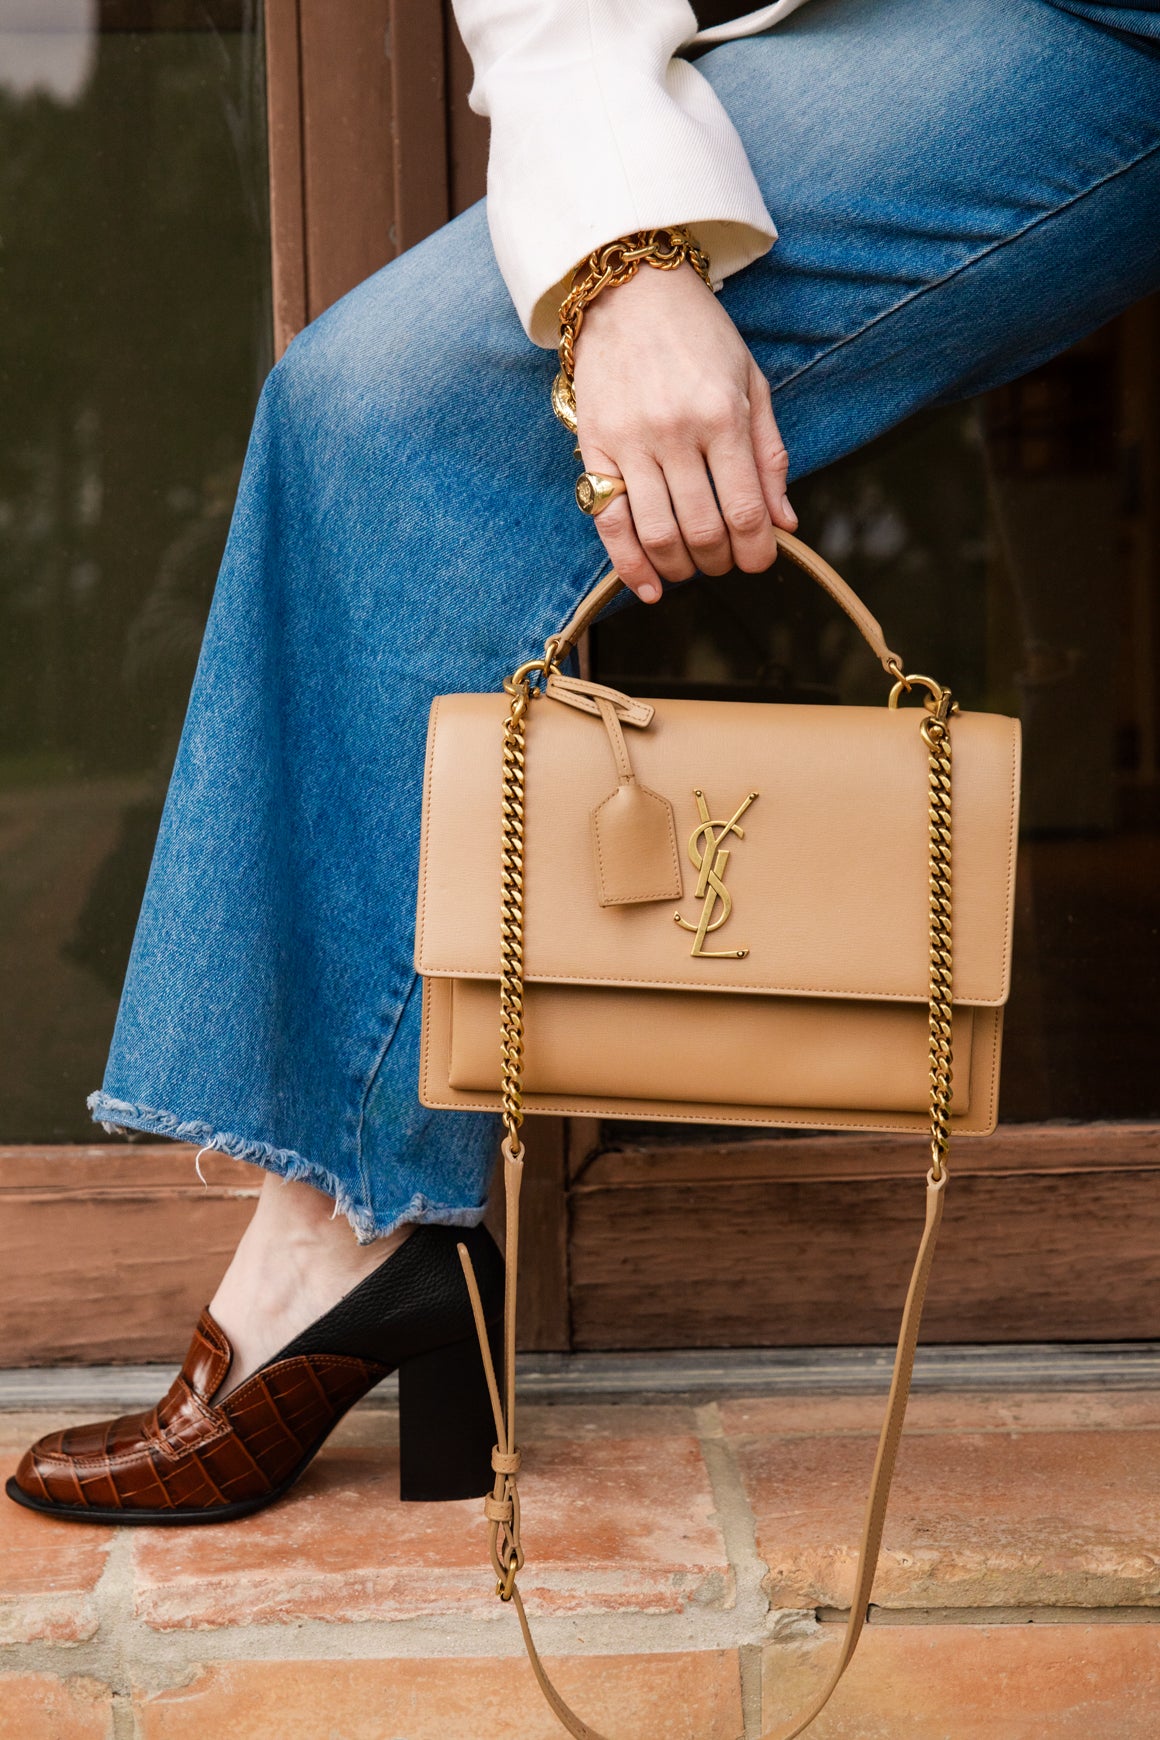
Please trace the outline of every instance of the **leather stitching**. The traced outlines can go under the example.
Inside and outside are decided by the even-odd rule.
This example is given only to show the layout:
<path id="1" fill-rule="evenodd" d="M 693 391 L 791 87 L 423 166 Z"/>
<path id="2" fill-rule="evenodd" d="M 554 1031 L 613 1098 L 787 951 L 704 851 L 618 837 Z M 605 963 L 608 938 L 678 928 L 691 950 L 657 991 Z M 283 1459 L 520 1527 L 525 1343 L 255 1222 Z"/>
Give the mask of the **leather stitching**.
<path id="1" fill-rule="evenodd" d="M 711 1123 L 773 1128 L 789 1126 L 817 1129 L 867 1130 L 872 1133 L 922 1134 L 929 1122 L 916 1113 L 913 1123 L 869 1123 L 870 1114 L 852 1114 L 849 1121 L 792 1115 L 777 1107 L 775 1117 L 766 1113 L 762 1116 L 729 1114 L 712 1107 L 703 1114 Z M 614 1116 L 612 1097 L 588 1104 L 559 1103 L 554 1096 L 530 1093 L 525 1096 L 525 1109 L 531 1113 L 542 1112 L 547 1115 Z M 491 1099 L 472 1097 L 464 1089 L 462 1098 L 452 1099 L 431 1097 L 423 1102 L 431 1109 L 497 1111 L 500 1103 L 498 1095 Z M 666 1112 L 660 1105 L 648 1109 L 648 1121 L 700 1122 L 698 1113 L 686 1107 L 679 1111 Z M 955 1129 L 956 1136 L 990 1134 L 989 1130 Z M 551 1104 L 535 1105 L 539 1098 L 550 1100 Z"/>
<path id="2" fill-rule="evenodd" d="M 918 1134 L 927 1129 L 926 1115 L 914 1112 L 903 1123 L 887 1113 L 851 1113 L 848 1118 L 828 1118 L 789 1108 L 753 1107 L 742 1113 L 704 1102 L 650 1102 L 646 1114 L 650 1121 L 688 1122 L 704 1118 L 715 1123 L 765 1128 L 788 1126 L 822 1130 L 868 1129 L 885 1133 Z M 431 998 L 425 994 L 422 1013 L 420 1099 L 428 1108 L 493 1112 L 499 1109 L 499 1093 L 488 1097 L 476 1089 L 451 1089 L 444 1073 L 437 1076 L 435 1018 Z M 960 1112 L 952 1112 L 952 1129 L 957 1137 L 990 1135 L 996 1123 L 998 1076 L 997 1065 L 1002 1033 L 1002 1009 L 997 1009 L 990 1023 L 976 1022 L 975 1034 L 985 1025 L 990 1029 L 990 1068 L 986 1099 L 976 1097 L 979 1075 L 974 1059 L 974 1046 L 987 1040 L 972 1039 L 972 1087 L 969 1102 Z M 532 1090 L 526 1096 L 526 1108 L 531 1115 L 616 1116 L 619 1106 L 634 1104 L 629 1098 L 619 1102 L 615 1096 L 595 1096 L 587 1101 L 576 1101 L 567 1096 Z M 447 1025 L 451 1020 L 451 998 L 447 998 Z M 450 1057 L 449 1034 L 443 1052 Z"/>
<path id="3" fill-rule="evenodd" d="M 646 1114 L 648 1121 L 695 1122 L 704 1119 L 713 1123 L 769 1128 L 788 1126 L 812 1129 L 863 1130 L 874 1133 L 922 1134 L 930 1122 L 921 1113 L 913 1113 L 911 1122 L 887 1121 L 870 1123 L 871 1118 L 890 1114 L 852 1113 L 848 1119 L 823 1118 L 781 1108 L 755 1107 L 741 1115 L 701 1102 L 689 1102 L 669 1111 L 664 1108 L 677 1105 L 676 1101 L 650 1103 Z M 564 1102 L 559 1096 L 531 1092 L 525 1095 L 525 1109 L 532 1114 L 590 1116 L 615 1116 L 618 1103 L 612 1095 L 582 1103 Z M 489 1099 L 471 1090 L 451 1090 L 456 1098 L 437 1097 L 448 1089 L 430 1089 L 430 1071 L 424 1082 L 424 1104 L 433 1109 L 497 1111 L 500 1103 L 498 1094 Z M 992 1127 L 968 1126 L 952 1116 L 952 1127 L 957 1137 L 990 1135 Z M 972 1115 L 969 1109 L 961 1115 L 963 1121 Z M 631 1105 L 631 1099 L 621 1103 Z"/>
<path id="4" fill-rule="evenodd" d="M 420 897 L 415 950 L 415 970 L 422 975 L 421 957 L 426 918 L 429 865 L 427 829 L 421 827 Z M 440 697 L 433 698 L 429 719 L 423 794 L 422 818 L 429 818 L 431 811 L 431 793 Z"/>
<path id="5" fill-rule="evenodd" d="M 75 1454 L 52 1452 L 37 1452 L 37 1462 L 42 1465 L 50 1464 L 61 1469 L 98 1470 L 106 1471 L 109 1467 L 109 1457 L 103 1453 Z M 152 1438 L 143 1438 L 140 1442 L 116 1453 L 113 1463 L 116 1469 L 143 1464 L 155 1465 L 157 1459 L 154 1452 L 168 1450 L 160 1441 Z M 212 1437 L 201 1439 L 186 1448 L 177 1456 L 169 1450 L 167 1459 L 176 1462 L 189 1460 L 233 1434 L 229 1425 Z"/>
<path id="6" fill-rule="evenodd" d="M 1014 903 L 1015 868 L 1017 849 L 1018 799 L 1020 789 L 1021 725 L 1017 720 L 1015 730 L 1012 735 L 1011 754 L 1010 810 L 1009 814 L 1007 880 L 1008 895 L 1005 912 L 1002 949 L 1003 973 L 1003 993 L 1000 1003 L 1005 1003 L 1009 995 L 1010 984 L 1011 937 Z"/>

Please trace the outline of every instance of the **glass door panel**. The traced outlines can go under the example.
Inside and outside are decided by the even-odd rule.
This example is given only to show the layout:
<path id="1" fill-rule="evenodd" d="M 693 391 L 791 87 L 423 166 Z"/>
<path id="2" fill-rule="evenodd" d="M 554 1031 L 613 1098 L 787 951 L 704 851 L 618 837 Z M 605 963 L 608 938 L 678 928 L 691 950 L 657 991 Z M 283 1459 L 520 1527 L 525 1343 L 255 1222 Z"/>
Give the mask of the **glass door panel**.
<path id="1" fill-rule="evenodd" d="M 92 1139 L 84 1097 L 99 1082 L 128 950 L 258 390 L 271 358 L 264 73 L 260 6 L 251 0 L 8 0 L 0 6 L 0 966 L 0 1143 Z"/>

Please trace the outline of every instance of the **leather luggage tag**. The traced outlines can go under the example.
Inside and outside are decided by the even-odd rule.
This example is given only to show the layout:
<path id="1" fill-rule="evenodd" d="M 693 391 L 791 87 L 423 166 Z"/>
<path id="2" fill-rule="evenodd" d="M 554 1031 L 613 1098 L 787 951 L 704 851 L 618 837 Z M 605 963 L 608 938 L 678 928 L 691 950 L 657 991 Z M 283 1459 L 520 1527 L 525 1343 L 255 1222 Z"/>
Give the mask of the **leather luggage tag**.
<path id="1" fill-rule="evenodd" d="M 551 698 L 599 716 L 606 727 L 619 782 L 617 788 L 593 810 L 592 823 L 598 900 L 601 907 L 679 900 L 683 894 L 673 808 L 668 799 L 637 782 L 623 734 L 622 723 L 646 729 L 655 713 L 651 706 L 601 685 L 553 673 L 544 691 Z"/>
<path id="2" fill-rule="evenodd" d="M 682 892 L 679 860 L 672 807 L 666 798 L 633 780 L 623 782 L 595 810 L 592 817 L 599 903 L 604 906 L 680 900 Z"/>

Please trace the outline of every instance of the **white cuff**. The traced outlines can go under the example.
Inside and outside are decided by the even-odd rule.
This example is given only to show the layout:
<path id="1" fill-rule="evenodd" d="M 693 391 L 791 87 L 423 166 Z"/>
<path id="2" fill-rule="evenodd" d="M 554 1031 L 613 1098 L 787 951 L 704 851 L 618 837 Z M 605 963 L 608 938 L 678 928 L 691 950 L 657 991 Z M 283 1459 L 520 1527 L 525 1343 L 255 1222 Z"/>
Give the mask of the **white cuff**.
<path id="1" fill-rule="evenodd" d="M 544 0 L 539 4 L 497 4 L 494 0 L 458 0 L 457 9 L 476 67 L 471 106 L 492 118 L 487 214 L 497 260 L 525 329 L 534 343 L 553 350 L 558 340 L 558 309 L 576 264 L 599 245 L 634 230 L 687 223 L 708 254 L 716 283 L 768 251 L 777 233 L 736 130 L 712 88 L 694 66 L 673 55 L 695 22 L 684 0 L 629 7 L 607 0 Z"/>

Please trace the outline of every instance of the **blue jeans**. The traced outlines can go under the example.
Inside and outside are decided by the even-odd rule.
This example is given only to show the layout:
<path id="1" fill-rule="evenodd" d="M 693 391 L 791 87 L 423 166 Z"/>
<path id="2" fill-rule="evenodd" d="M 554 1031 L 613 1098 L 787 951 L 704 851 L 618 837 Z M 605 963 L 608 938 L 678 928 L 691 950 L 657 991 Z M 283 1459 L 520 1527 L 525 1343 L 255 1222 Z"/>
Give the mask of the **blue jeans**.
<path id="1" fill-rule="evenodd" d="M 495 1148 L 494 1118 L 424 1110 L 416 1098 L 420 997 L 411 957 L 423 754 L 429 700 L 439 692 L 493 689 L 559 625 L 607 564 L 593 527 L 572 504 L 570 442 L 546 403 L 554 360 L 525 339 L 494 264 L 479 205 L 358 287 L 298 338 L 265 383 L 131 959 L 103 1090 L 90 1101 L 98 1120 L 217 1147 L 328 1192 L 365 1243 L 405 1220 L 472 1224 L 481 1217 Z M 1050 5 L 1047 0 L 815 0 L 777 31 L 715 48 L 698 60 L 738 127 L 782 235 L 773 252 L 727 282 L 721 298 L 768 376 L 795 476 L 823 467 L 923 407 L 979 392 L 1030 369 L 1160 284 L 1160 72 L 1154 8 Z"/>

